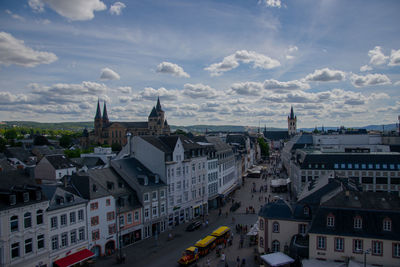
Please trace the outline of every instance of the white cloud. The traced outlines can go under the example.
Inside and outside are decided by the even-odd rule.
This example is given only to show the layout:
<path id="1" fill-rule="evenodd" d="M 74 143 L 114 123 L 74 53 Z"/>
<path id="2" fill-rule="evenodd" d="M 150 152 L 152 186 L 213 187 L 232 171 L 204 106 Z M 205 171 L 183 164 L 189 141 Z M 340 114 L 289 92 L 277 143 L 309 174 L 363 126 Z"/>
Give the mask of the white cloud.
<path id="1" fill-rule="evenodd" d="M 150 87 L 146 87 L 143 91 L 138 94 L 144 99 L 147 100 L 155 101 L 157 98 L 158 97 L 162 98 L 164 100 L 177 100 L 178 96 L 178 92 L 175 90 L 168 90 L 162 87 L 158 89 L 155 89 Z"/>
<path id="2" fill-rule="evenodd" d="M 400 81 L 398 81 L 393 84 L 396 86 L 400 86 Z"/>
<path id="3" fill-rule="evenodd" d="M 132 90 L 133 89 L 129 86 L 124 86 L 122 87 L 118 87 L 117 90 L 118 91 L 125 94 L 131 94 Z"/>
<path id="4" fill-rule="evenodd" d="M 273 7 L 280 8 L 282 6 L 281 1 L 282 0 L 259 0 L 258 2 L 259 4 L 263 4 L 267 7 Z"/>
<path id="5" fill-rule="evenodd" d="M 5 32 L 0 32 L 0 64 L 9 65 L 14 64 L 27 67 L 33 67 L 40 64 L 49 64 L 57 60 L 57 56 L 53 53 L 36 51 L 29 47 L 25 46 L 23 40 L 19 40 L 15 38 L 10 34 Z"/>
<path id="6" fill-rule="evenodd" d="M 289 60 L 294 58 L 293 54 L 297 52 L 298 51 L 298 47 L 296 46 L 290 46 L 287 50 L 286 59 L 288 59 Z"/>
<path id="7" fill-rule="evenodd" d="M 390 84 L 391 82 L 389 78 L 386 75 L 382 74 L 369 74 L 364 76 L 353 74 L 352 74 L 350 80 L 351 78 L 351 83 L 356 87 L 360 87 L 376 85 L 383 85 Z"/>
<path id="8" fill-rule="evenodd" d="M 9 10 L 7 9 L 4 11 L 12 17 L 13 18 L 17 20 L 24 21 L 25 21 L 25 19 L 19 15 L 15 14 Z"/>
<path id="9" fill-rule="evenodd" d="M 157 70 L 155 70 L 159 73 L 164 73 L 171 74 L 174 76 L 180 77 L 184 77 L 189 78 L 190 76 L 189 74 L 184 71 L 182 67 L 181 67 L 176 64 L 168 62 L 162 62 L 157 66 Z"/>
<path id="10" fill-rule="evenodd" d="M 210 87 L 211 86 L 200 84 L 190 84 L 188 83 L 184 85 L 184 87 L 183 94 L 195 99 L 198 98 L 215 98 L 217 95 L 217 93 L 215 89 Z"/>
<path id="11" fill-rule="evenodd" d="M 260 95 L 268 91 L 274 91 L 281 92 L 295 90 L 305 90 L 310 88 L 309 84 L 301 81 L 296 80 L 285 82 L 278 81 L 273 79 L 269 79 L 271 80 L 266 80 L 262 83 L 258 82 L 249 82 L 235 83 L 231 85 L 231 90 L 237 94 L 242 95 Z"/>
<path id="12" fill-rule="evenodd" d="M 391 66 L 399 66 L 400 64 L 400 49 L 398 50 L 392 50 L 391 53 L 390 57 L 390 61 L 388 65 Z"/>
<path id="13" fill-rule="evenodd" d="M 120 2 L 116 2 L 112 5 L 111 5 L 109 10 L 112 15 L 120 15 L 122 11 L 122 9 L 126 7 L 126 5 L 124 3 Z"/>
<path id="14" fill-rule="evenodd" d="M 360 67 L 360 71 L 363 72 L 369 71 L 373 69 L 371 66 L 367 65 L 364 65 Z"/>
<path id="15" fill-rule="evenodd" d="M 374 65 L 376 66 L 380 65 L 385 64 L 389 57 L 384 55 L 380 46 L 376 46 L 376 47 L 368 52 L 368 56 L 370 57 L 370 65 Z"/>
<path id="16" fill-rule="evenodd" d="M 222 62 L 212 64 L 204 69 L 205 70 L 210 72 L 212 76 L 221 76 L 224 72 L 229 71 L 239 66 L 239 62 L 246 63 L 246 64 L 253 63 L 253 68 L 272 69 L 280 66 L 280 62 L 265 55 L 254 52 L 254 51 L 241 50 L 235 52 L 235 53 L 224 58 Z"/>
<path id="17" fill-rule="evenodd" d="M 9 92 L 0 92 L 0 104 L 5 105 L 11 105 L 21 103 L 26 103 L 28 99 L 28 98 L 26 95 L 22 94 L 15 94 L 17 95 L 12 94 Z"/>
<path id="18" fill-rule="evenodd" d="M 303 90 L 310 89 L 310 85 L 302 81 L 296 80 L 286 82 L 282 82 L 272 79 L 269 80 L 265 80 L 263 86 L 264 89 L 269 90 L 295 90 L 299 89 Z"/>
<path id="19" fill-rule="evenodd" d="M 42 12 L 46 3 L 51 9 L 52 9 L 60 15 L 67 18 L 72 21 L 77 21 L 90 20 L 94 18 L 94 11 L 102 11 L 108 8 L 106 6 L 101 0 L 67 0 L 69 1 L 61 0 L 29 0 L 29 5 L 34 11 L 38 12 Z"/>
<path id="20" fill-rule="evenodd" d="M 324 82 L 334 82 L 341 81 L 345 79 L 345 72 L 337 70 L 332 70 L 328 68 L 324 68 L 324 69 L 315 70 L 314 73 L 310 74 L 305 77 L 305 80 L 309 81 Z"/>
<path id="21" fill-rule="evenodd" d="M 114 71 L 111 69 L 106 67 L 101 70 L 101 74 L 100 79 L 103 80 L 119 80 L 120 78 L 119 74 Z"/>

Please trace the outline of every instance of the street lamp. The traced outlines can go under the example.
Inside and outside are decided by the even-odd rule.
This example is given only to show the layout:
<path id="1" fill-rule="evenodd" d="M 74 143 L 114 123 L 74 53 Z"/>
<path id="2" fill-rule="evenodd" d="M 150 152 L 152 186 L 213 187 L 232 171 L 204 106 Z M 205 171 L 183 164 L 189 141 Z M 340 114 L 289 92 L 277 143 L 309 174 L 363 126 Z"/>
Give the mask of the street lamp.
<path id="1" fill-rule="evenodd" d="M 362 249 L 358 249 L 357 252 L 365 254 L 364 255 L 364 267 L 366 267 L 366 255 L 370 253 L 371 252 L 371 248 L 369 249 L 368 249 L 364 251 Z"/>

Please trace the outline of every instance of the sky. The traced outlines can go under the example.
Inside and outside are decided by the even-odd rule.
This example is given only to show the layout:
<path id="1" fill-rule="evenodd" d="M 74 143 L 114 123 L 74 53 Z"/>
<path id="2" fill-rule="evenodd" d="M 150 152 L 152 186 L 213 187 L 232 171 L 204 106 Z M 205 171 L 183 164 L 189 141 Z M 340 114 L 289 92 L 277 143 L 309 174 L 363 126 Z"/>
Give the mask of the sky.
<path id="1" fill-rule="evenodd" d="M 88 121 L 94 120 L 97 103 L 106 101 L 110 121 L 145 121 L 159 96 L 169 124 L 185 126 L 199 124 L 286 127 L 291 105 L 298 120 L 298 128 L 321 126 L 357 126 L 396 123 L 400 110 L 400 1 L 342 0 L 233 0 L 219 1 L 199 0 L 119 1 L 97 0 L 0 0 L 0 120 L 30 120 L 42 122 Z"/>

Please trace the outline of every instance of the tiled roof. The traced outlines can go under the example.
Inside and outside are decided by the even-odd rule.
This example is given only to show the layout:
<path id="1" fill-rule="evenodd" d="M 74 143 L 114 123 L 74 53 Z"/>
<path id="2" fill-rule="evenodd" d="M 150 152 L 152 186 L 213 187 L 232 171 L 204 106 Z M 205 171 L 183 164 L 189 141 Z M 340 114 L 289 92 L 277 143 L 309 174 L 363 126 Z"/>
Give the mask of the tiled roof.
<path id="1" fill-rule="evenodd" d="M 263 133 L 264 137 L 270 140 L 275 141 L 289 139 L 289 136 L 288 131 L 264 131 Z"/>
<path id="2" fill-rule="evenodd" d="M 56 185 L 41 185 L 42 190 L 46 197 L 46 198 L 50 200 L 48 209 L 49 211 L 69 207 L 87 202 L 86 200 L 82 198 L 77 195 L 67 191 Z"/>
<path id="3" fill-rule="evenodd" d="M 64 155 L 60 155 L 49 155 L 45 156 L 45 157 L 56 170 L 58 169 L 62 169 L 75 167 L 75 164 L 71 161 Z"/>

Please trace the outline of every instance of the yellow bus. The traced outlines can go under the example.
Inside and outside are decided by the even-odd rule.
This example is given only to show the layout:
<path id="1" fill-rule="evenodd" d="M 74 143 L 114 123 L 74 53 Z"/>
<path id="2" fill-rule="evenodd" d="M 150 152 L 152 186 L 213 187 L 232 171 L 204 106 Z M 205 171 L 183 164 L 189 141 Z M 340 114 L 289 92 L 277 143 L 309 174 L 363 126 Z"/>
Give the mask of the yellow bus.
<path id="1" fill-rule="evenodd" d="M 216 243 L 217 245 L 225 242 L 224 241 L 225 239 L 226 241 L 229 237 L 231 233 L 230 232 L 230 228 L 226 226 L 222 226 L 213 231 L 211 235 L 215 237 L 216 237 Z"/>
<path id="2" fill-rule="evenodd" d="M 215 242 L 216 238 L 217 237 L 212 236 L 208 236 L 198 241 L 195 245 L 195 247 L 199 248 L 199 252 L 200 256 L 204 256 L 208 254 L 211 250 L 215 248 L 216 244 Z"/>

